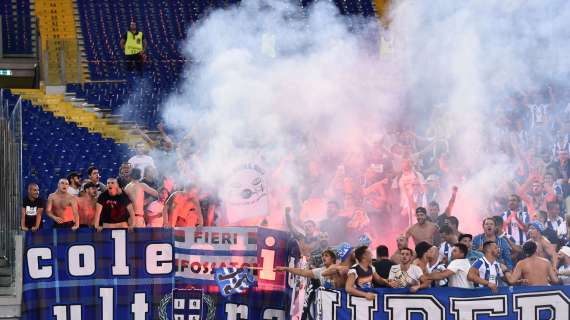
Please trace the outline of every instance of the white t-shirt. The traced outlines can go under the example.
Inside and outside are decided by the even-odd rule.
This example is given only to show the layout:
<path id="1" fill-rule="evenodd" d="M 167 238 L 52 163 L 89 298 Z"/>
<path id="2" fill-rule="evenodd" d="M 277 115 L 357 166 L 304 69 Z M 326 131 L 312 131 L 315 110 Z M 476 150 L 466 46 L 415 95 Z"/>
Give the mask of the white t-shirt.
<path id="1" fill-rule="evenodd" d="M 128 163 L 132 165 L 134 167 L 132 168 L 137 168 L 141 170 L 141 175 L 144 176 L 144 172 L 145 168 L 150 166 L 154 167 L 155 166 L 153 158 L 147 155 L 135 155 L 128 160 Z"/>
<path id="2" fill-rule="evenodd" d="M 409 287 L 416 285 L 420 283 L 420 279 L 423 274 L 421 268 L 415 265 L 410 265 L 407 271 L 401 271 L 401 265 L 398 264 L 391 267 L 388 279 L 391 280 L 396 280 L 398 283 L 400 288 L 404 288 Z"/>
<path id="3" fill-rule="evenodd" d="M 471 266 L 468 259 L 457 259 L 451 261 L 447 267 L 448 271 L 449 270 L 455 273 L 449 277 L 448 287 L 468 288 L 473 288 L 473 284 L 469 281 L 467 277 L 469 270 Z"/>
<path id="4" fill-rule="evenodd" d="M 74 196 L 78 196 L 79 194 L 79 189 L 75 189 L 74 187 L 70 186 L 68 186 L 67 193 Z"/>

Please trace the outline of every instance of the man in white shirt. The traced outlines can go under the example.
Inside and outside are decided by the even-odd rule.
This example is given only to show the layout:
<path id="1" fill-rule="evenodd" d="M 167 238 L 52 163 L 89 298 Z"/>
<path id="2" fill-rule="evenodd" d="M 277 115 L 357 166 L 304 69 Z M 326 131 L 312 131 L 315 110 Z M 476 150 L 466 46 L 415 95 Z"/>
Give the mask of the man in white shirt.
<path id="1" fill-rule="evenodd" d="M 413 258 L 413 251 L 408 248 L 402 248 L 400 251 L 401 259 L 401 263 L 391 267 L 388 279 L 389 286 L 393 288 L 410 288 L 411 293 L 414 293 L 422 287 L 421 278 L 423 274 L 421 268 L 416 265 L 412 264 Z"/>
<path id="2" fill-rule="evenodd" d="M 153 158 L 145 154 L 145 144 L 143 143 L 137 143 L 135 147 L 136 153 L 135 155 L 128 160 L 128 162 L 133 168 L 137 168 L 140 169 L 144 177 L 144 172 L 146 167 L 150 166 L 155 167 L 155 166 Z"/>
<path id="3" fill-rule="evenodd" d="M 468 253 L 468 247 L 460 242 L 453 245 L 452 254 L 452 260 L 444 271 L 427 274 L 425 277 L 430 280 L 441 280 L 447 278 L 449 287 L 468 288 L 473 288 L 473 284 L 467 278 L 471 266 L 466 256 Z"/>
<path id="4" fill-rule="evenodd" d="M 80 183 L 81 178 L 79 174 L 75 172 L 71 172 L 67 177 L 69 184 L 67 191 L 67 193 L 72 195 L 75 196 L 79 196 L 80 191 L 81 187 L 81 181 Z"/>

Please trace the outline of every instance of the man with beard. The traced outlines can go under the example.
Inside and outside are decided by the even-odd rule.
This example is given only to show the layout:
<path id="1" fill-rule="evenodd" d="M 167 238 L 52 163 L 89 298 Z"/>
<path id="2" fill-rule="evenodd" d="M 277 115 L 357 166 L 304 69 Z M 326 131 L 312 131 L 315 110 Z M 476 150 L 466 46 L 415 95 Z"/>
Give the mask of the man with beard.
<path id="1" fill-rule="evenodd" d="M 416 215 L 417 223 L 411 226 L 406 232 L 406 238 L 412 237 L 415 245 L 423 241 L 434 243 L 434 238 L 438 231 L 438 227 L 434 223 L 427 220 L 427 213 L 426 209 L 422 207 L 418 207 L 416 210 Z"/>
<path id="2" fill-rule="evenodd" d="M 523 246 L 523 251 L 526 257 L 526 258 L 518 262 L 514 270 L 512 277 L 512 281 L 518 281 L 525 278 L 527 284 L 533 286 L 547 286 L 551 284 L 558 284 L 559 280 L 556 272 L 550 261 L 537 255 L 537 247 L 536 243 L 532 241 L 528 241 Z"/>
<path id="3" fill-rule="evenodd" d="M 67 177 L 68 183 L 69 181 L 69 186 L 67 190 L 68 193 L 74 196 L 78 196 L 81 188 L 81 184 L 80 180 L 81 178 L 79 174 L 75 172 L 71 172 Z"/>
<path id="4" fill-rule="evenodd" d="M 76 197 L 69 194 L 67 190 L 69 183 L 66 179 L 60 179 L 58 185 L 57 191 L 49 195 L 46 208 L 46 213 L 54 222 L 54 228 L 70 228 L 73 230 L 79 229 L 79 220 Z"/>
<path id="5" fill-rule="evenodd" d="M 473 264 L 469 270 L 468 276 L 468 280 L 473 282 L 477 287 L 488 287 L 491 291 L 495 293 L 498 291 L 497 287 L 499 283 L 499 279 L 503 279 L 506 283 L 513 284 L 510 272 L 504 273 L 497 259 L 499 258 L 499 246 L 493 241 L 486 241 L 483 245 L 484 256 Z"/>
<path id="6" fill-rule="evenodd" d="M 409 288 L 410 292 L 414 293 L 418 291 L 422 285 L 421 280 L 423 273 L 420 267 L 411 263 L 414 256 L 412 250 L 406 247 L 400 250 L 401 258 L 400 263 L 392 266 L 389 273 L 388 280 L 389 287 L 396 288 Z M 423 286 L 427 288 L 427 285 Z"/>

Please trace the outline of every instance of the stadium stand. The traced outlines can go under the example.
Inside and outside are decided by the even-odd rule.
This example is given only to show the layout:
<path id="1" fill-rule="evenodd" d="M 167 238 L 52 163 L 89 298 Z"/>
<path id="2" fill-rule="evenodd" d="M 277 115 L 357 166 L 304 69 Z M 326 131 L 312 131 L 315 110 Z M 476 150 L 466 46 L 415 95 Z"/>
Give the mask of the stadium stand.
<path id="1" fill-rule="evenodd" d="M 178 0 L 164 2 L 160 1 L 113 1 L 107 0 L 99 1 L 77 0 L 77 6 L 92 80 L 126 80 L 126 83 L 108 83 L 68 84 L 67 91 L 71 92 L 93 104 L 106 108 L 112 109 L 114 114 L 119 114 L 129 121 L 134 121 L 147 128 L 154 129 L 159 121 L 160 105 L 172 90 L 176 88 L 186 60 L 181 53 L 179 45 L 186 36 L 186 30 L 195 22 L 205 15 L 211 8 L 226 7 L 239 2 L 234 0 L 226 1 L 201 1 L 189 2 Z M 145 79 L 134 85 L 130 74 L 126 73 L 122 66 L 122 54 L 119 43 L 130 21 L 136 21 L 139 28 L 144 34 L 148 42 L 147 54 L 149 58 L 145 67 Z M 338 0 L 334 2 L 342 14 L 351 15 L 374 16 L 374 2 L 366 0 L 348 1 Z M 313 1 L 302 1 L 300 5 L 307 6 Z"/>
<path id="2" fill-rule="evenodd" d="M 90 132 L 87 128 L 81 127 L 74 123 L 66 121 L 64 117 L 57 117 L 51 112 L 45 111 L 28 100 L 23 100 L 22 110 L 23 126 L 23 186 L 31 182 L 39 183 L 41 194 L 44 198 L 56 188 L 57 180 L 61 177 L 65 177 L 69 172 L 76 171 L 84 173 L 89 166 L 94 165 L 100 168 L 103 179 L 117 175 L 120 164 L 128 159 L 129 153 L 128 145 L 115 143 L 113 139 L 105 138 L 99 133 Z M 5 90 L 4 95 L 11 103 L 15 103 L 18 97 Z"/>
<path id="3" fill-rule="evenodd" d="M 2 18 L 2 32 L 3 52 L 6 54 L 32 54 L 34 50 L 34 44 L 32 34 L 32 15 L 30 9 L 30 0 L 6 0 L 2 2 L 0 9 Z"/>

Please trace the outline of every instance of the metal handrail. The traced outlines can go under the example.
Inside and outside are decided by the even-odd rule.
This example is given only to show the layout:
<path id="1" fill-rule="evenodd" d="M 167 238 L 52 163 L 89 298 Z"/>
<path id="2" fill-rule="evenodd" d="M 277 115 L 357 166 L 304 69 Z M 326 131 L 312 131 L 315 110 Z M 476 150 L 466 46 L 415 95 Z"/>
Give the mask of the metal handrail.
<path id="1" fill-rule="evenodd" d="M 0 167 L 0 257 L 4 258 L 14 267 L 15 255 L 14 249 L 15 244 L 14 239 L 14 234 L 19 232 L 22 185 L 22 100 L 20 96 L 13 106 L 8 101 L 5 89 L 0 89 Z"/>

